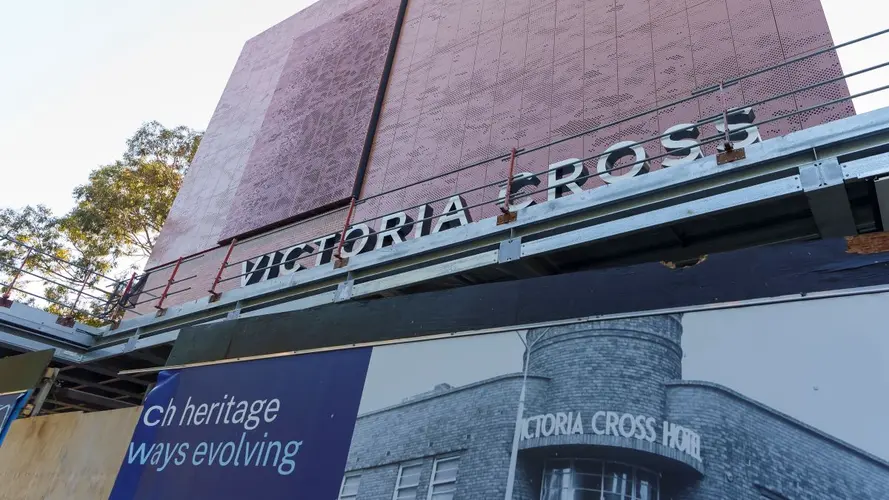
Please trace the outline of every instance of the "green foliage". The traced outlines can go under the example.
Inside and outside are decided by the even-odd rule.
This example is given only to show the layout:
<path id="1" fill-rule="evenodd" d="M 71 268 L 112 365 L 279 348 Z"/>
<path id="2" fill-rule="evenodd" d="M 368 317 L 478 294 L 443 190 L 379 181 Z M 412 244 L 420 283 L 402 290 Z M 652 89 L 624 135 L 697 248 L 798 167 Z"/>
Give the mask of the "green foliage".
<path id="1" fill-rule="evenodd" d="M 74 189 L 76 205 L 62 223 L 65 230 L 72 238 L 88 242 L 116 259 L 121 256 L 142 257 L 149 255 L 179 189 L 185 172 L 193 158 L 202 136 L 184 126 L 168 130 L 155 121 L 142 126 L 127 143 L 128 147 L 122 159 L 112 164 L 100 167 L 92 172 L 87 183 Z"/>
<path id="2" fill-rule="evenodd" d="M 144 123 L 127 142 L 127 148 L 121 159 L 91 171 L 87 183 L 74 188 L 75 208 L 60 218 L 43 205 L 29 206 L 19 210 L 8 208 L 0 209 L 0 280 L 3 291 L 17 273 L 15 299 L 38 305 L 55 314 L 70 316 L 87 323 L 98 323 L 94 316 L 102 316 L 108 306 L 108 293 L 102 294 L 99 289 L 111 292 L 119 281 L 125 280 L 129 271 L 124 264 L 149 255 L 200 142 L 201 134 L 186 127 L 166 128 L 157 122 Z M 80 290 L 99 299 L 78 294 Z M 71 308 L 77 301 L 77 312 Z M 105 278 L 113 273 L 115 279 Z"/>

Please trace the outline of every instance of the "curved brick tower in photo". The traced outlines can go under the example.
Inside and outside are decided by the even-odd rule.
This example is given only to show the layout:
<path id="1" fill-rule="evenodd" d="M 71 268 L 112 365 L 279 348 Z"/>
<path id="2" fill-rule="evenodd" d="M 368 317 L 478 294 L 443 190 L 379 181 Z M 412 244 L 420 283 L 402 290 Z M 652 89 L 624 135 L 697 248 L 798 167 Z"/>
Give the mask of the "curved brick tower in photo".
<path id="1" fill-rule="evenodd" d="M 842 484 L 858 498 L 877 500 L 889 489 L 888 463 L 730 389 L 712 383 L 682 380 L 681 314 L 573 323 L 527 331 L 530 357 L 523 423 L 526 434 L 519 442 L 513 500 L 599 499 L 603 489 L 607 498 L 658 500 L 698 500 L 751 499 L 778 492 L 788 498 L 836 498 L 836 484 Z M 485 500 L 504 497 L 523 374 L 511 373 L 462 386 L 439 385 L 433 390 L 405 398 L 401 403 L 359 415 L 345 473 L 361 477 L 358 500 L 385 500 L 392 499 L 396 478 L 404 466 L 417 473 L 419 492 L 430 486 L 435 460 L 460 460 L 455 496 L 461 500 Z M 666 423 L 673 430 L 698 437 L 699 457 L 664 438 Z M 634 425 L 629 418 L 648 419 L 657 438 L 651 441 L 619 432 Z M 605 432 L 608 418 L 619 419 L 616 432 Z M 557 432 L 559 418 L 573 422 Z M 537 434 L 538 421 L 545 431 Z"/>
<path id="2" fill-rule="evenodd" d="M 680 315 L 646 317 L 593 322 L 532 330 L 528 335 L 531 352 L 530 374 L 549 378 L 551 383 L 546 402 L 549 408 L 575 408 L 589 411 L 589 415 L 598 410 L 619 410 L 662 418 L 666 408 L 666 383 L 681 379 L 682 350 L 681 345 L 682 326 Z"/>

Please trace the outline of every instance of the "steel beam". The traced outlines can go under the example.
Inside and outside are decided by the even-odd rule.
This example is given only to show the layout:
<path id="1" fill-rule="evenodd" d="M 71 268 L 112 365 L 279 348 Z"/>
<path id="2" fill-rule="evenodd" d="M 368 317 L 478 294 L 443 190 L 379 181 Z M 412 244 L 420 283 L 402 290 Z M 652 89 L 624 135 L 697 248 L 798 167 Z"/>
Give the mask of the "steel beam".
<path id="1" fill-rule="evenodd" d="M 65 388 L 57 388 L 54 392 L 55 397 L 60 397 L 93 406 L 96 406 L 108 409 L 116 409 L 133 407 L 137 405 L 77 390 Z"/>
<path id="2" fill-rule="evenodd" d="M 63 373 L 58 376 L 58 380 L 72 383 L 77 385 L 71 389 L 82 389 L 87 387 L 94 388 L 121 396 L 134 397 L 139 398 L 133 392 L 106 385 L 112 381 L 121 380 L 118 378 L 110 379 L 99 382 L 93 382 L 89 381 Z M 158 366 L 162 365 L 164 363 L 159 363 Z"/>

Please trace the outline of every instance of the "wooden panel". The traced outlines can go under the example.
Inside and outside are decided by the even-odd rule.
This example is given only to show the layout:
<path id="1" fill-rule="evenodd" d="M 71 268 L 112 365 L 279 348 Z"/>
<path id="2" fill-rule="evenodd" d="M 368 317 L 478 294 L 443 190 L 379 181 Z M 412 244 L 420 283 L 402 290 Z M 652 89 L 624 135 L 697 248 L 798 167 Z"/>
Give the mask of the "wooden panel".
<path id="1" fill-rule="evenodd" d="M 7 357 L 0 359 L 0 394 L 31 389 L 38 385 L 52 359 L 53 350 L 38 351 Z"/>
<path id="2" fill-rule="evenodd" d="M 19 500 L 89 500 L 108 498 L 142 407 L 124 409 L 84 414 L 79 412 L 15 420 L 0 450 L 0 484 L 5 485 L 0 491 L 0 500 L 12 499 Z"/>

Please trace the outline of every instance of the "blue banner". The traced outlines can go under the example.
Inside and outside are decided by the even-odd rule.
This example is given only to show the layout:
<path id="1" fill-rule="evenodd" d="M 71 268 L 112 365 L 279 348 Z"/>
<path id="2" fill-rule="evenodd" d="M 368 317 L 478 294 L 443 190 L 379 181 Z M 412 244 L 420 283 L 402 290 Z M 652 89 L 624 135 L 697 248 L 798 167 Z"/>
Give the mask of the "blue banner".
<path id="1" fill-rule="evenodd" d="M 160 373 L 158 382 L 147 398 L 111 494 L 110 499 L 241 498 L 278 498 L 329 499 L 337 497 L 348 454 L 371 352 L 370 347 L 190 368 Z"/>
<path id="2" fill-rule="evenodd" d="M 20 392 L 0 395 L 0 445 L 1 445 L 12 422 L 15 420 L 29 398 L 31 391 Z"/>

